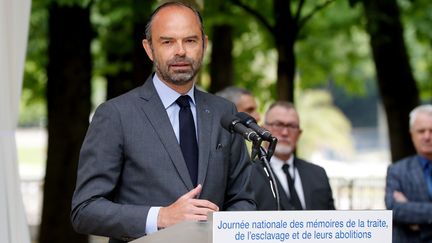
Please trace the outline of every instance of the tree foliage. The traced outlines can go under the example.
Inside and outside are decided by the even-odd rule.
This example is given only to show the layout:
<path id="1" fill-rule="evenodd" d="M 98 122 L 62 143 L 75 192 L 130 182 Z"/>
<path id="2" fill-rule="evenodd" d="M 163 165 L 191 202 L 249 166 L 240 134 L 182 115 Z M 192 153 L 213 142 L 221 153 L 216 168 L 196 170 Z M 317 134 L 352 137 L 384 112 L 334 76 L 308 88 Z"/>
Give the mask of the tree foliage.
<path id="1" fill-rule="evenodd" d="M 144 1 L 134 0 L 118 1 L 96 1 L 94 5 L 93 14 L 93 22 L 99 37 L 94 42 L 94 55 L 97 59 L 94 74 L 103 79 L 107 82 L 107 98 L 110 99 L 143 84 L 152 71 L 152 63 L 147 57 L 142 46 L 142 41 L 145 37 L 145 26 L 152 11 L 154 6 L 154 0 Z"/>
<path id="2" fill-rule="evenodd" d="M 27 48 L 27 55 L 24 70 L 23 89 L 21 98 L 19 124 L 21 126 L 36 126 L 46 124 L 45 91 L 46 81 L 47 80 L 45 67 L 47 63 L 48 58 L 46 54 L 47 50 L 47 41 L 46 37 L 47 33 L 47 20 L 48 12 L 45 5 L 39 1 L 34 1 L 32 5 L 29 32 L 29 38 Z"/>
<path id="3" fill-rule="evenodd" d="M 407 46 L 413 71 L 420 93 L 420 97 L 423 102 L 432 102 L 432 84 L 431 80 L 432 74 L 432 34 L 430 30 L 430 26 L 432 22 L 432 2 L 425 0 L 418 0 L 414 1 L 408 0 L 401 0 L 399 3 L 402 13 L 402 20 L 405 30 L 405 39 L 407 42 Z"/>
<path id="4" fill-rule="evenodd" d="M 346 1 L 336 1 L 333 5 L 329 6 L 326 10 L 318 13 L 316 15 L 303 30 L 297 47 L 298 59 L 298 67 L 297 71 L 300 79 L 302 89 L 307 89 L 326 86 L 330 81 L 335 85 L 342 88 L 352 95 L 362 95 L 366 93 L 365 85 L 365 81 L 370 79 L 374 76 L 373 63 L 370 57 L 371 54 L 367 34 L 363 27 L 364 23 L 360 6 L 352 9 Z"/>

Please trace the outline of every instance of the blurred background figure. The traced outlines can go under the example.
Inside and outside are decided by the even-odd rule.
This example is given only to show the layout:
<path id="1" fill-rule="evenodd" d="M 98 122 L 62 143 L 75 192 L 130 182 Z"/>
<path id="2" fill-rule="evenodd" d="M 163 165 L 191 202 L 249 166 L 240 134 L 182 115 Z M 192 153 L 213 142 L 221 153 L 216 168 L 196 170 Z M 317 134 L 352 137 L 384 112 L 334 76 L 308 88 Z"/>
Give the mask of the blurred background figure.
<path id="1" fill-rule="evenodd" d="M 232 86 L 230 86 L 216 93 L 216 95 L 220 96 L 232 102 L 236 105 L 238 112 L 243 112 L 247 113 L 256 119 L 257 122 L 259 122 L 261 118 L 258 112 L 257 107 L 257 103 L 253 95 L 249 90 L 243 88 Z"/>
<path id="2" fill-rule="evenodd" d="M 408 242 L 412 243 L 421 242 L 432 242 L 432 104 L 417 106 L 409 115 L 409 120 L 411 139 L 416 150 L 417 154 L 402 159 L 389 166 L 386 180 L 385 203 L 387 208 L 393 210 L 393 242 L 397 243 L 402 242 Z"/>
<path id="3" fill-rule="evenodd" d="M 302 131 L 298 114 L 292 103 L 284 101 L 279 101 L 272 104 L 265 114 L 264 127 L 269 130 L 271 134 L 277 138 L 278 142 L 273 156 L 270 161 L 271 168 L 275 176 L 280 197 L 280 205 L 282 210 L 331 210 L 335 209 L 330 183 L 325 170 L 321 167 L 296 157 L 294 153 L 297 143 Z M 260 163 L 256 162 L 253 167 L 251 174 L 251 183 L 256 195 L 255 199 L 258 210 L 277 210 L 277 205 L 272 193 L 267 175 Z"/>

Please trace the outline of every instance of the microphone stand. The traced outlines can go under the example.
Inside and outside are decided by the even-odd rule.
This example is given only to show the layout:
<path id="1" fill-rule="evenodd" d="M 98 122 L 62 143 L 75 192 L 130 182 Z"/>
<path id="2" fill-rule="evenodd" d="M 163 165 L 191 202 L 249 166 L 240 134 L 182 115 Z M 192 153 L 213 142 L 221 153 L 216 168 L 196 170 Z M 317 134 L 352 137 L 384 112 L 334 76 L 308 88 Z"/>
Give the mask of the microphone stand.
<path id="1" fill-rule="evenodd" d="M 268 142 L 271 144 L 269 144 L 267 152 L 267 160 L 270 161 L 270 159 L 273 155 L 275 150 L 276 144 L 277 146 L 277 141 L 278 141 L 276 137 L 271 137 L 271 141 Z"/>
<path id="2" fill-rule="evenodd" d="M 261 146 L 262 141 L 260 137 L 258 140 L 254 141 L 252 141 L 251 156 L 251 161 L 254 161 L 256 157 L 257 157 L 260 152 Z"/>
<path id="3" fill-rule="evenodd" d="M 265 150 L 261 145 L 262 141 L 254 142 L 253 141 L 252 152 L 252 157 L 251 155 L 252 161 L 253 161 L 257 154 L 261 162 L 260 164 L 263 166 L 263 169 L 266 174 L 269 181 L 271 190 L 276 202 L 278 212 L 280 209 L 281 211 L 280 204 L 280 198 L 279 193 L 274 174 L 270 166 L 269 161 L 274 151 L 277 141 L 276 137 L 270 143 L 269 149 L 269 153 L 265 151 Z M 271 148 L 274 150 L 270 151 L 270 149 Z"/>

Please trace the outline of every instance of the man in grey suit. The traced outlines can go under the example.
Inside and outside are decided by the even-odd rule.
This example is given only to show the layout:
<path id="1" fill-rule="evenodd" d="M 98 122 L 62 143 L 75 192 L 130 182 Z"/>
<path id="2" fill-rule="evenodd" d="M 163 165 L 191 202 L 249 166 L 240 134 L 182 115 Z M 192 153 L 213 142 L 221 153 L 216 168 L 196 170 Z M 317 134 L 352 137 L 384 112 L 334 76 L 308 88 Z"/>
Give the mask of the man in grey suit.
<path id="1" fill-rule="evenodd" d="M 432 104 L 418 106 L 411 111 L 409 123 L 410 127 L 411 138 L 417 153 L 417 154 L 400 160 L 390 165 L 387 172 L 385 196 L 385 203 L 387 208 L 393 210 L 393 242 L 398 243 L 415 243 L 432 242 Z"/>
<path id="2" fill-rule="evenodd" d="M 279 101 L 272 104 L 267 111 L 264 117 L 265 121 L 264 127 L 268 129 L 278 140 L 274 155 L 271 159 L 270 163 L 271 169 L 274 173 L 280 198 L 280 209 L 285 210 L 335 210 L 332 192 L 327 175 L 324 169 L 319 166 L 298 158 L 294 155 L 294 151 L 301 133 L 299 116 L 292 103 L 284 101 Z M 272 192 L 267 174 L 260 163 L 256 161 L 251 172 L 251 182 L 254 192 L 258 210 L 277 210 L 277 204 Z"/>
<path id="3" fill-rule="evenodd" d="M 255 210 L 255 205 L 248 181 L 250 172 L 249 159 L 244 141 L 239 135 L 231 134 L 220 126 L 220 119 L 225 113 L 235 114 L 236 110 L 233 104 L 221 98 L 198 90 L 195 86 L 196 75 L 200 68 L 207 43 L 207 38 L 204 34 L 201 17 L 195 9 L 180 3 L 170 2 L 162 5 L 154 12 L 146 28 L 146 39 L 142 41 L 146 52 L 155 65 L 156 73 L 141 86 L 123 95 L 108 101 L 98 107 L 90 125 L 80 153 L 76 187 L 72 202 L 71 221 L 77 232 L 110 237 L 110 242 L 125 242 L 170 226 L 185 220 L 207 220 L 207 213 L 221 210 Z M 188 142 L 198 144 L 194 151 L 186 154 L 183 149 L 182 135 L 187 130 L 197 134 L 186 138 Z M 183 109 L 187 110 L 191 122 L 195 129 L 184 129 L 181 114 Z M 194 153 L 198 154 L 194 166 L 190 167 L 189 158 Z M 187 104 L 177 102 L 184 97 Z"/>

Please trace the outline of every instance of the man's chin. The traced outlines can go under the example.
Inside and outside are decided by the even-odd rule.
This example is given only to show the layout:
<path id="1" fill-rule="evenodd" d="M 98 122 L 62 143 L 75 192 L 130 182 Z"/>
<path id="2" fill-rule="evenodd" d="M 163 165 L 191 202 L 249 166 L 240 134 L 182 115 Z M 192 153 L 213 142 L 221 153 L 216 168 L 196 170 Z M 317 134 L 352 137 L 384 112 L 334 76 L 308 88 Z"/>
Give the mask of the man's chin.
<path id="1" fill-rule="evenodd" d="M 289 155 L 293 152 L 293 148 L 291 146 L 281 145 L 277 145 L 275 149 L 275 153 L 286 155 Z"/>
<path id="2" fill-rule="evenodd" d="M 180 85 L 188 83 L 193 80 L 194 76 L 193 74 L 187 72 L 181 73 L 182 72 L 177 72 L 175 73 L 170 75 L 170 79 L 171 83 L 175 84 L 176 85 Z"/>

